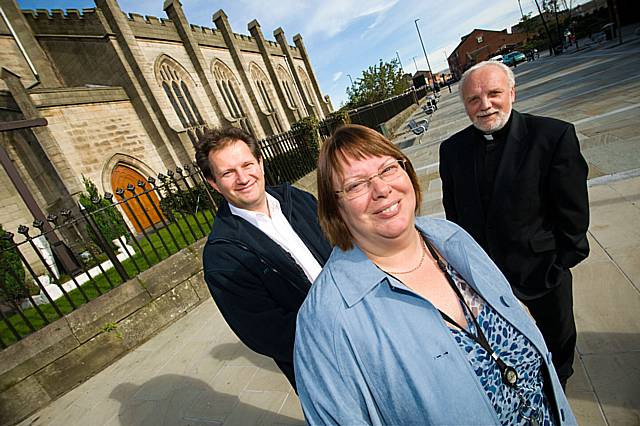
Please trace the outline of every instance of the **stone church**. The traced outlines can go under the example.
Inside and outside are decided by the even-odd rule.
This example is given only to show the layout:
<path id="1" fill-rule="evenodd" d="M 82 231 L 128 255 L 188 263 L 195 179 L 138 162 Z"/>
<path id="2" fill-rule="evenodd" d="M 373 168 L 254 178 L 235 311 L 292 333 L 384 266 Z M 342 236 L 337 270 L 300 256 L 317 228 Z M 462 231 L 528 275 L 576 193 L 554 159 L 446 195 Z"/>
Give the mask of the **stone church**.
<path id="1" fill-rule="evenodd" d="M 82 175 L 93 181 L 101 192 L 114 192 L 115 188 L 193 162 L 194 143 L 205 127 L 224 126 L 242 127 L 260 139 L 289 130 L 293 123 L 307 115 L 323 119 L 331 110 L 329 99 L 323 96 L 300 34 L 293 37 L 294 46 L 289 45 L 281 28 L 272 31 L 276 42 L 266 39 L 256 19 L 248 24 L 249 35 L 234 33 L 224 12 L 220 10 L 213 15 L 214 29 L 189 24 L 179 0 L 165 0 L 164 7 L 167 18 L 125 14 L 115 0 L 95 0 L 96 8 L 81 10 L 20 10 L 15 0 L 0 0 L 0 123 L 45 118 L 48 125 L 0 132 L 0 223 L 13 233 L 19 224 L 31 224 L 32 218 L 22 193 L 29 192 L 45 214 L 68 208 L 83 190 Z"/>

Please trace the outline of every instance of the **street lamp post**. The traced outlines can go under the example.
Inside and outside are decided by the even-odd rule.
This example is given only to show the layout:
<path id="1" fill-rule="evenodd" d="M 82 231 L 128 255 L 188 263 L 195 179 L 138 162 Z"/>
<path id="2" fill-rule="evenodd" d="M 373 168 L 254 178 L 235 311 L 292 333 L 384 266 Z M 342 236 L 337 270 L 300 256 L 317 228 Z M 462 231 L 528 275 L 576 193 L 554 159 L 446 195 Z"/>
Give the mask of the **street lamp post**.
<path id="1" fill-rule="evenodd" d="M 396 55 L 402 72 L 404 75 L 404 72 L 401 60 L 400 59 L 398 51 L 396 51 Z"/>
<path id="2" fill-rule="evenodd" d="M 424 46 L 420 31 L 418 26 L 418 22 L 421 18 L 418 18 L 414 20 L 414 21 L 419 37 L 425 58 L 427 62 L 429 72 L 431 76 L 432 82 L 433 80 L 433 73 L 431 68 L 426 50 Z"/>
<path id="3" fill-rule="evenodd" d="M 353 86 L 354 83 L 353 82 L 352 78 L 350 74 L 346 74 L 350 81 L 352 86 Z"/>

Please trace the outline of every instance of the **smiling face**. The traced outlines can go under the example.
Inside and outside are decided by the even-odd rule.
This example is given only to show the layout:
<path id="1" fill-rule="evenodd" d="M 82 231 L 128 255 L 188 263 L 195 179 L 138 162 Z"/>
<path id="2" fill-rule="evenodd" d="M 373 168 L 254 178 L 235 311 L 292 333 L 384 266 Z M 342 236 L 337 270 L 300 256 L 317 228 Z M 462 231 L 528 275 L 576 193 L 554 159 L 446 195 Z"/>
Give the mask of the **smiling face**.
<path id="1" fill-rule="evenodd" d="M 231 204 L 242 209 L 268 214 L 265 191 L 265 183 L 263 163 L 255 158 L 245 141 L 236 140 L 229 143 L 220 149 L 211 151 L 208 156 L 212 172 L 215 179 L 208 180 L 212 187 L 217 191 Z"/>
<path id="2" fill-rule="evenodd" d="M 466 79 L 462 88 L 465 109 L 474 126 L 485 133 L 491 133 L 503 128 L 508 121 L 511 114 L 512 106 L 515 99 L 515 88 L 511 86 L 505 73 L 500 68 L 493 66 L 486 66 L 472 72 Z"/>
<path id="3" fill-rule="evenodd" d="M 378 177 L 372 178 L 370 190 L 355 198 L 351 199 L 341 196 L 338 201 L 338 207 L 340 215 L 351 234 L 355 243 L 365 252 L 377 252 L 396 239 L 411 238 L 415 222 L 416 199 L 414 189 L 407 173 L 402 169 L 398 177 L 389 182 L 385 182 Z M 334 189 L 338 191 L 344 188 L 345 183 L 355 180 L 369 177 L 378 173 L 382 167 L 397 159 L 389 156 L 383 156 L 377 157 L 369 156 L 361 159 L 345 157 L 341 165 L 343 176 L 333 176 Z"/>

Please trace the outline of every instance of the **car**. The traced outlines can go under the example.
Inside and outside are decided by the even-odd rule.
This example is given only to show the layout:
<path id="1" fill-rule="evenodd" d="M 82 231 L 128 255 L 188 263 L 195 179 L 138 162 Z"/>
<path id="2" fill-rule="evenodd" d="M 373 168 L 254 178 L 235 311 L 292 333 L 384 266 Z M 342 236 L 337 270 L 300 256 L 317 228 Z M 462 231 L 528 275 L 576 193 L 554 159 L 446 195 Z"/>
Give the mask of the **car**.
<path id="1" fill-rule="evenodd" d="M 514 51 L 503 55 L 503 60 L 502 62 L 506 65 L 510 66 L 514 66 L 518 63 L 527 61 L 526 60 L 526 56 L 522 52 L 518 51 Z"/>
<path id="2" fill-rule="evenodd" d="M 492 57 L 488 60 L 492 61 L 503 62 L 503 55 L 497 55 Z"/>

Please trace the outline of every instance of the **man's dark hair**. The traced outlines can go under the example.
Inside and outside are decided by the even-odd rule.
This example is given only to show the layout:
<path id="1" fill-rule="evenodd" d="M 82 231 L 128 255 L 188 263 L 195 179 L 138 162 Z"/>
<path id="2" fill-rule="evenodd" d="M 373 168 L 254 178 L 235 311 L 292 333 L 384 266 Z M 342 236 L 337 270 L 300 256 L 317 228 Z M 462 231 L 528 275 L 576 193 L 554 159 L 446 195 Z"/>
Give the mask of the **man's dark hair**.
<path id="1" fill-rule="evenodd" d="M 221 128 L 207 129 L 197 143 L 195 158 L 198 165 L 207 179 L 215 180 L 215 175 L 208 158 L 210 153 L 217 151 L 236 141 L 242 141 L 248 146 L 252 154 L 258 161 L 262 160 L 262 156 L 259 144 L 255 138 L 249 133 L 240 128 L 232 127 Z"/>

